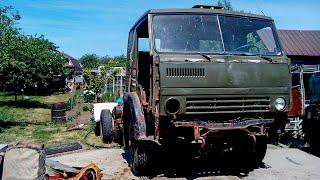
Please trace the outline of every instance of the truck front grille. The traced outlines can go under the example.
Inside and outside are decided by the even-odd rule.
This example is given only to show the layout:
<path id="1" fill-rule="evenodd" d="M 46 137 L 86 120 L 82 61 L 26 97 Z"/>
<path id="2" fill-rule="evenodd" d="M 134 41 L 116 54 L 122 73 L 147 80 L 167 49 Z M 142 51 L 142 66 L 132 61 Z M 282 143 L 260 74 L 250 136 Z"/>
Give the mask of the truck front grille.
<path id="1" fill-rule="evenodd" d="M 196 68 L 178 67 L 176 68 L 167 68 L 166 71 L 166 76 L 169 77 L 205 77 L 205 69 L 203 68 Z"/>
<path id="2" fill-rule="evenodd" d="M 254 113 L 269 112 L 271 106 L 270 103 L 270 98 L 268 97 L 240 97 L 226 98 L 222 98 L 218 97 L 220 98 L 187 98 L 186 101 L 186 114 L 211 114 L 234 113 Z"/>

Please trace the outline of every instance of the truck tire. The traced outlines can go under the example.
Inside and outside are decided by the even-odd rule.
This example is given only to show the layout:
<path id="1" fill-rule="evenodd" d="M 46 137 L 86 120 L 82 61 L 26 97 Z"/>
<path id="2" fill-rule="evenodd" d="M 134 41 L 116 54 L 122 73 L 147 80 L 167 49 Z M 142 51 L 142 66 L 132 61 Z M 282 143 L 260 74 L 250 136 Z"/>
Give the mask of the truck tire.
<path id="1" fill-rule="evenodd" d="M 259 165 L 263 160 L 266 154 L 267 146 L 267 138 L 259 137 L 261 138 L 257 138 L 257 140 L 255 150 L 254 157 L 255 155 L 254 159 L 254 163 L 255 165 Z"/>
<path id="2" fill-rule="evenodd" d="M 110 111 L 111 110 L 102 110 L 100 116 L 100 132 L 101 138 L 104 143 L 111 143 L 113 138 L 113 120 L 112 115 Z"/>
<path id="3" fill-rule="evenodd" d="M 123 145 L 124 149 L 129 149 L 129 122 L 131 117 L 131 113 L 128 111 L 130 111 L 128 105 L 124 105 L 123 118 L 122 116 L 123 126 L 123 131 L 122 135 L 123 141 Z"/>
<path id="4" fill-rule="evenodd" d="M 148 152 L 147 152 L 145 148 L 132 145 L 129 146 L 130 158 L 130 164 L 133 174 L 137 176 L 145 176 L 150 174 L 151 172 L 151 154 Z"/>
<path id="5" fill-rule="evenodd" d="M 319 135 L 319 131 L 318 130 L 320 126 L 320 120 L 319 111 L 320 111 L 318 107 L 314 105 L 310 105 L 310 106 L 306 108 L 305 112 L 305 116 L 303 120 L 303 128 L 305 135 L 305 141 L 309 143 L 311 150 L 311 151 L 318 150 L 320 147 L 320 142 L 318 139 Z"/>
<path id="6" fill-rule="evenodd" d="M 94 130 L 95 136 L 100 136 L 100 122 L 95 122 L 96 124 Z"/>
<path id="7" fill-rule="evenodd" d="M 274 122 L 272 124 L 271 123 L 267 129 L 268 139 L 269 143 L 273 144 L 277 144 L 282 136 L 284 132 L 285 126 L 288 122 L 288 119 L 286 114 L 284 113 L 279 113 L 281 114 L 277 114 L 274 118 Z"/>
<path id="8" fill-rule="evenodd" d="M 251 168 L 255 168 L 260 166 L 266 154 L 267 150 L 267 143 L 268 141 L 267 136 L 255 136 L 255 140 L 251 139 L 246 143 L 245 144 L 246 147 L 243 147 L 245 151 L 245 155 L 243 155 L 243 153 L 238 154 L 240 158 L 242 163 L 239 164 L 242 166 L 244 162 L 244 164 Z"/>

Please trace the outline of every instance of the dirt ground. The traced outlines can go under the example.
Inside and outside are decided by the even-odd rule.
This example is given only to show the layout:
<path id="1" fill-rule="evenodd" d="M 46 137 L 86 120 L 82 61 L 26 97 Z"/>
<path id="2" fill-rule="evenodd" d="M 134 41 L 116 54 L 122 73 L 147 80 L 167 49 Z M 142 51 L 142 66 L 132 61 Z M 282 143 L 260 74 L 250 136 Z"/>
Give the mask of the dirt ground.
<path id="1" fill-rule="evenodd" d="M 90 150 L 73 153 L 52 157 L 51 159 L 55 160 L 67 165 L 72 166 L 84 167 L 90 163 L 96 163 L 101 170 L 102 168 L 103 175 L 103 179 L 139 179 L 133 175 L 125 159 L 125 153 L 122 149 L 118 148 L 105 148 L 107 149 L 102 149 Z"/>
<path id="2" fill-rule="evenodd" d="M 250 180 L 253 179 L 286 180 L 299 179 L 320 179 L 320 158 L 311 155 L 298 149 L 278 147 L 279 146 L 268 145 L 268 148 L 266 156 L 261 167 L 244 172 L 231 173 L 211 172 L 207 170 L 201 171 L 201 170 L 191 176 L 184 176 L 178 175 L 176 176 L 161 174 L 152 179 L 219 179 L 223 180 L 246 179 Z M 126 160 L 127 154 L 123 149 L 98 149 L 96 150 L 80 151 L 80 152 L 61 155 L 55 157 L 51 157 L 51 159 L 57 160 L 65 164 L 73 166 L 85 166 L 92 162 L 97 164 L 103 171 L 103 179 L 140 179 L 132 174 Z"/>

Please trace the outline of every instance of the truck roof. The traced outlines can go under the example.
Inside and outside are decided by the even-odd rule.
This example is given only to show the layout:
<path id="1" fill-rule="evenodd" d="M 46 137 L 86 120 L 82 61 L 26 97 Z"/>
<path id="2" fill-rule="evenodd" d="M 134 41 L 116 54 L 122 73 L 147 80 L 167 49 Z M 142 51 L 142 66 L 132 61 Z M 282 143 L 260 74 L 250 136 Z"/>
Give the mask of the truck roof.
<path id="1" fill-rule="evenodd" d="M 220 9 L 214 9 L 196 8 L 190 8 L 186 9 L 152 9 L 148 11 L 147 10 L 147 14 L 161 14 L 180 13 L 206 13 L 223 14 L 239 16 L 252 17 L 264 19 L 272 20 L 270 17 L 261 15 L 254 14 L 241 12 L 237 11 L 233 11 Z"/>
<path id="2" fill-rule="evenodd" d="M 272 18 L 267 16 L 254 14 L 250 13 L 246 13 L 237 11 L 233 11 L 220 9 L 216 9 L 198 8 L 189 8 L 185 9 L 152 9 L 145 12 L 137 21 L 132 28 L 136 26 L 141 20 L 142 19 L 149 14 L 176 14 L 201 13 L 208 14 L 212 13 L 213 14 L 222 14 L 229 15 L 246 17 L 250 17 L 268 20 L 272 20 Z"/>

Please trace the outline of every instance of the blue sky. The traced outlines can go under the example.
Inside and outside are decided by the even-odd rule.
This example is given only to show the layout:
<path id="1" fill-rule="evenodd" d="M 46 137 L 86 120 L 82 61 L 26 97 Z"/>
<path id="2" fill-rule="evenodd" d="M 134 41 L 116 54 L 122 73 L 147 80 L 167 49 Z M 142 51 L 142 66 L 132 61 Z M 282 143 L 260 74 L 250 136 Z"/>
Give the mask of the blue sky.
<path id="1" fill-rule="evenodd" d="M 112 56 L 117 55 L 126 54 L 127 38 L 130 27 L 146 10 L 158 8 L 189 8 L 196 4 L 215 4 L 217 0 L 132 0 L 120 0 L 116 1 L 108 0 L 0 0 L 0 5 L 10 5 L 20 12 L 22 19 L 18 25 L 25 34 L 33 34 L 44 35 L 59 46 L 59 50 L 78 58 L 87 53 L 95 53 L 101 56 L 108 55 Z M 260 14 L 264 13 L 265 15 L 270 16 L 275 20 L 277 28 L 284 29 L 320 30 L 320 0 L 280 0 L 232 0 L 232 5 L 238 10 Z"/>

